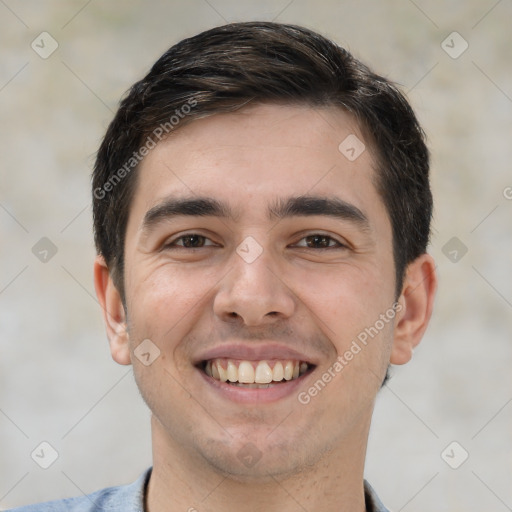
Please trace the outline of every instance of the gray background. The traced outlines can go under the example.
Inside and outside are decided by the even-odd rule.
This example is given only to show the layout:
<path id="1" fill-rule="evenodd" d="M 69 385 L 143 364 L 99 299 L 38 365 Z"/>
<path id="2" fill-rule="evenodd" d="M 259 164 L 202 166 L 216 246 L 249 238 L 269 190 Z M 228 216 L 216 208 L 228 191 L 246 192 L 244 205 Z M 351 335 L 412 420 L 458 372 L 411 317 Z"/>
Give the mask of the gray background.
<path id="1" fill-rule="evenodd" d="M 121 95 L 167 47 L 184 37 L 225 22 L 258 19 L 304 24 L 334 39 L 383 74 L 402 84 L 427 132 L 433 154 L 432 181 L 436 199 L 435 228 L 431 251 L 437 261 L 440 283 L 433 321 L 411 364 L 395 369 L 394 377 L 379 395 L 369 445 L 367 476 L 388 506 L 396 511 L 512 511 L 512 381 L 512 269 L 512 188 L 512 143 L 511 0 L 478 0 L 454 2 L 397 0 L 384 2 L 279 0 L 238 2 L 225 0 L 155 1 L 28 1 L 0 0 L 0 107 L 1 111 L 0 164 L 0 508 L 77 494 L 131 481 L 151 463 L 149 415 L 138 393 L 129 367 L 120 367 L 111 360 L 92 281 L 93 249 L 89 189 L 92 158 Z M 30 456 L 43 440 L 51 444 L 60 456 L 47 470 L 41 468 Z M 30 46 L 46 30 L 60 46 L 44 60 Z M 43 263 L 45 246 L 36 245 L 43 236 L 51 240 L 58 252 Z M 460 444 L 444 453 L 451 465 L 460 463 L 465 449 L 470 457 L 457 469 L 452 469 L 441 455 L 453 440 Z M 451 33 L 457 31 L 470 46 L 456 59 L 465 42 Z"/>

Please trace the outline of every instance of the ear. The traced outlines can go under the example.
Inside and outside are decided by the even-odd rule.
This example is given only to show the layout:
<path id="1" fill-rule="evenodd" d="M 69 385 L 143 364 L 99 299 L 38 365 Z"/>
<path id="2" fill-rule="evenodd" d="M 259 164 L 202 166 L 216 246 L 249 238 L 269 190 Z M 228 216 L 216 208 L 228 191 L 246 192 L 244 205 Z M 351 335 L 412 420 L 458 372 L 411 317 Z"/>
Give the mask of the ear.
<path id="1" fill-rule="evenodd" d="M 397 301 L 402 307 L 397 317 L 395 328 L 394 339 L 391 353 L 390 362 L 397 365 L 405 364 L 412 358 L 413 350 L 420 342 L 429 322 L 432 313 L 434 298 L 437 287 L 436 267 L 433 258 L 427 254 L 423 254 L 408 265 L 401 295 Z"/>
<path id="2" fill-rule="evenodd" d="M 116 362 L 122 365 L 126 365 L 131 364 L 129 345 L 129 339 L 127 329 L 125 312 L 120 294 L 114 284 L 108 268 L 102 256 L 97 256 L 94 265 L 94 281 L 96 293 L 100 304 L 101 305 L 112 357 Z"/>

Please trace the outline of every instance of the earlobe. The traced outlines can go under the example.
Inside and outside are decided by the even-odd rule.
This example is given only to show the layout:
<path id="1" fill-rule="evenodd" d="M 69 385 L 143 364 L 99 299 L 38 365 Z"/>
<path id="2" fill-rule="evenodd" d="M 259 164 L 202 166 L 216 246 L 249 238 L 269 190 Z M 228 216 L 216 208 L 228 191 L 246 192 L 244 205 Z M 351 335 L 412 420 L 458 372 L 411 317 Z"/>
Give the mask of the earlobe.
<path id="1" fill-rule="evenodd" d="M 433 308 L 433 303 L 437 285 L 437 280 L 434 260 L 429 254 L 423 254 L 408 265 L 401 296 L 398 301 L 402 306 L 395 326 L 394 339 L 390 359 L 390 363 L 398 365 L 407 363 L 412 358 L 413 350 L 420 342 L 429 322 Z"/>
<path id="2" fill-rule="evenodd" d="M 131 364 L 129 344 L 129 338 L 127 330 L 125 310 L 123 304 L 120 294 L 113 282 L 110 272 L 103 257 L 98 254 L 94 264 L 94 280 L 96 293 L 103 312 L 107 335 L 109 341 L 112 358 L 118 363 L 124 365 Z"/>

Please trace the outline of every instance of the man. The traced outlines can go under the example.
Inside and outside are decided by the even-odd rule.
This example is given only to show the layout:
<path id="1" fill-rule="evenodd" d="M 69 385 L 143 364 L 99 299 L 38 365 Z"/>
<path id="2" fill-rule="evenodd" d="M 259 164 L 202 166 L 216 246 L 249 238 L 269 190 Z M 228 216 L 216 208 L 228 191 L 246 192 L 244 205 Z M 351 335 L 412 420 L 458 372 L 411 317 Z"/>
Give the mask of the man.
<path id="1" fill-rule="evenodd" d="M 88 496 L 19 509 L 27 511 L 265 511 L 387 511 L 364 478 L 365 452 L 374 402 L 390 365 L 408 363 L 430 320 L 436 285 L 434 262 L 426 252 L 433 204 L 428 180 L 429 158 L 421 128 L 405 98 L 389 81 L 373 73 L 339 46 L 302 27 L 252 21 L 219 27 L 180 42 L 165 53 L 124 98 L 98 152 L 93 178 L 94 224 L 98 254 L 94 270 L 96 291 L 102 307 L 113 359 L 120 364 L 132 364 L 139 390 L 152 412 L 153 465 L 132 485 L 106 489 Z"/>

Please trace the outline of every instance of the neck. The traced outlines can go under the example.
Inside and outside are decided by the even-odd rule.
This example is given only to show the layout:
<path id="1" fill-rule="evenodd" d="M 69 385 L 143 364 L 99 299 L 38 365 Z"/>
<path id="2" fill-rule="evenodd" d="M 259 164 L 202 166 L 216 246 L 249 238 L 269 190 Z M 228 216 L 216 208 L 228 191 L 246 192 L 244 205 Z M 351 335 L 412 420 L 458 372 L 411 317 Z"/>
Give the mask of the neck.
<path id="1" fill-rule="evenodd" d="M 146 499 L 146 512 L 172 512 L 176 511 L 203 512 L 239 512 L 242 508 L 246 512 L 294 512 L 298 510 L 321 510 L 325 512 L 365 512 L 363 479 L 364 462 L 370 418 L 355 438 L 349 439 L 340 446 L 330 450 L 314 465 L 292 474 L 270 475 L 262 479 L 244 480 L 232 475 L 223 474 L 211 465 L 199 454 L 188 450 L 169 436 L 159 421 L 152 416 L 153 468 Z"/>

